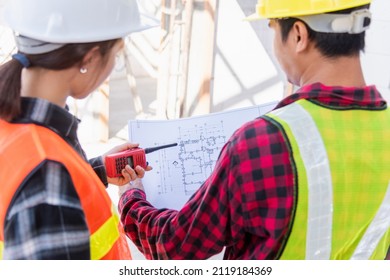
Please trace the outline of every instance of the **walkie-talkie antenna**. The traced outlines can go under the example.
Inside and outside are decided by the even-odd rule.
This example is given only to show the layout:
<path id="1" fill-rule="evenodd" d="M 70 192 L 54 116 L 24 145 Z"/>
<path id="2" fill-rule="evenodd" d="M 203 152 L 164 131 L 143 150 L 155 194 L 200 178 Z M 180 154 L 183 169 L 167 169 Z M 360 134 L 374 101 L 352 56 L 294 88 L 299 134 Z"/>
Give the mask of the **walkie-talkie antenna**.
<path id="1" fill-rule="evenodd" d="M 163 149 L 176 146 L 179 144 L 175 143 L 172 143 L 174 144 L 171 144 L 159 146 L 149 148 L 145 148 L 144 150 L 146 155 L 147 154 L 161 149 Z"/>

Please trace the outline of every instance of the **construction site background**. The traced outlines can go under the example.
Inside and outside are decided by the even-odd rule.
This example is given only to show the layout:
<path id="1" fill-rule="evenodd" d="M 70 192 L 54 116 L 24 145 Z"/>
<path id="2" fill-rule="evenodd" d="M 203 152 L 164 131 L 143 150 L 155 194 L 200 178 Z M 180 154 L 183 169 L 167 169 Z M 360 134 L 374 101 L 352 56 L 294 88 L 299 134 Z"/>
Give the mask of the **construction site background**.
<path id="1" fill-rule="evenodd" d="M 92 157 L 100 155 L 111 148 L 128 140 L 127 127 L 128 121 L 134 119 L 174 119 L 244 107 L 281 99 L 295 89 L 287 83 L 272 53 L 272 32 L 268 29 L 266 21 L 250 22 L 244 21 L 245 17 L 253 13 L 257 0 L 139 0 L 140 8 L 149 15 L 161 21 L 161 25 L 126 38 L 126 47 L 123 55 L 118 60 L 115 69 L 106 83 L 85 100 L 68 100 L 69 109 L 80 119 L 79 138 L 88 156 Z M 390 1 L 382 0 L 374 0 L 371 6 L 373 14 L 372 26 L 367 33 L 367 47 L 362 59 L 365 77 L 368 84 L 375 84 L 386 99 L 390 101 L 390 40 L 387 35 L 390 28 Z M 0 28 L 0 62 L 6 62 L 15 51 L 12 32 L 5 27 Z M 118 202 L 117 187 L 109 186 L 108 191 L 114 202 Z M 134 259 L 144 259 L 131 242 L 130 243 Z M 214 258 L 223 258 L 221 254 Z"/>

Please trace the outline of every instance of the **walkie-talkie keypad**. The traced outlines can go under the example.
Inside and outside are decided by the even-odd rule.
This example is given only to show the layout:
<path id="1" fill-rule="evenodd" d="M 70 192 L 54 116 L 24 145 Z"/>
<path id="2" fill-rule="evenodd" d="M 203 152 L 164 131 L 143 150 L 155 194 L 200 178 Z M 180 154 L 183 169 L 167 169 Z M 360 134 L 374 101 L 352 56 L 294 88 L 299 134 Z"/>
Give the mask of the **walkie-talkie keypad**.
<path id="1" fill-rule="evenodd" d="M 120 158 L 119 158 L 115 160 L 116 166 L 116 170 L 118 174 L 121 174 L 121 172 L 125 167 L 127 165 L 127 161 L 126 158 L 122 157 Z"/>

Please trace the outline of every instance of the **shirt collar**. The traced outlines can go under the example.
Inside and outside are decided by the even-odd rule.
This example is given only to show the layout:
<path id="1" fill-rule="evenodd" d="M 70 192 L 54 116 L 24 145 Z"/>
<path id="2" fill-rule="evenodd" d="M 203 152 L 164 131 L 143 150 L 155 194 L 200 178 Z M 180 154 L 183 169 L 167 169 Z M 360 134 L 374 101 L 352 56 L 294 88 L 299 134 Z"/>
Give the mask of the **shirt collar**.
<path id="1" fill-rule="evenodd" d="M 293 94 L 287 97 L 278 104 L 276 108 L 282 107 L 301 99 L 309 99 L 326 107 L 330 107 L 336 109 L 359 109 L 382 110 L 387 108 L 387 104 L 375 86 L 355 87 L 326 86 L 320 83 L 315 83 L 302 87 Z"/>
<path id="2" fill-rule="evenodd" d="M 66 109 L 56 105 L 44 99 L 33 98 L 27 97 L 22 97 L 21 102 L 21 116 L 14 121 L 19 122 L 24 122 L 33 123 L 44 126 L 54 131 L 64 138 L 69 138 L 73 139 L 77 138 L 77 130 L 80 120 L 74 116 Z"/>

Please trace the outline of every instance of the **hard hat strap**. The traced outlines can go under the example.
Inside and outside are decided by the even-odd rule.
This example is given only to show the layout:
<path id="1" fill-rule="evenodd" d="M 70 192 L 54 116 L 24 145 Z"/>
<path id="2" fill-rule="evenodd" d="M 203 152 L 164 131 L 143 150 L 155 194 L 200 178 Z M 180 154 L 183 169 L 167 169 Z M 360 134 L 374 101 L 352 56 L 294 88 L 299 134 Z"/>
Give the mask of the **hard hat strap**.
<path id="1" fill-rule="evenodd" d="M 308 24 L 313 31 L 328 33 L 343 33 L 358 34 L 363 32 L 369 28 L 371 21 L 371 12 L 367 9 L 360 10 L 356 10 L 349 14 L 323 14 L 303 16 L 294 16 L 294 18 L 298 18 Z"/>
<path id="2" fill-rule="evenodd" d="M 17 48 L 20 52 L 28 54 L 41 54 L 50 52 L 60 48 L 66 44 L 62 44 L 45 42 L 38 40 L 26 37 L 18 34 L 14 34 Z"/>

